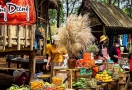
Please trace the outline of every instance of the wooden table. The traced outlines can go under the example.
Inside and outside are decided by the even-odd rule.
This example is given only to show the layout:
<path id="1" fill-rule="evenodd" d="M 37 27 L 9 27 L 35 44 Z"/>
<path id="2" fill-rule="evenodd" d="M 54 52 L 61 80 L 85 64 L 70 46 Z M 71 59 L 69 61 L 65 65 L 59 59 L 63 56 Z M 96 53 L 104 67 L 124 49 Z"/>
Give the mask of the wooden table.
<path id="1" fill-rule="evenodd" d="M 8 61 L 8 68 L 10 68 L 11 63 L 16 63 L 17 64 L 17 68 L 19 68 L 19 64 L 29 64 L 29 59 L 21 59 L 16 58 L 12 59 Z M 46 65 L 47 62 L 45 62 L 42 60 L 36 60 L 36 66 L 38 70 L 36 71 L 39 72 L 40 71 L 40 67 L 44 65 Z"/>
<path id="2" fill-rule="evenodd" d="M 70 88 L 72 89 L 73 76 L 73 74 L 76 81 L 77 76 L 76 75 L 76 71 L 80 70 L 79 69 L 75 69 L 63 68 L 53 68 L 53 76 L 56 76 L 57 71 L 66 73 L 67 72 L 69 72 L 70 76 Z M 74 75 L 73 73 L 74 71 Z M 62 71 L 62 70 L 63 70 L 64 71 Z"/>
<path id="3" fill-rule="evenodd" d="M 129 82 L 130 82 L 130 72 L 128 71 L 124 71 L 124 72 L 119 74 L 119 90 L 127 90 Z"/>

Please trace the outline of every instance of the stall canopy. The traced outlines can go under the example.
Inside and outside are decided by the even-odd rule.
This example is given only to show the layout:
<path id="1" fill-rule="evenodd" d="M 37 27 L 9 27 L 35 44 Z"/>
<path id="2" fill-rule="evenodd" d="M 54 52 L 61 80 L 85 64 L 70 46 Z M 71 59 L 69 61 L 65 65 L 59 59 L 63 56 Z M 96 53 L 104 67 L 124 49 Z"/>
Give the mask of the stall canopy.
<path id="1" fill-rule="evenodd" d="M 132 28 L 132 19 L 125 14 L 121 9 L 111 4 L 106 4 L 98 2 L 91 2 L 91 7 L 98 16 L 102 21 L 105 25 L 106 27 L 121 28 Z"/>
<path id="2" fill-rule="evenodd" d="M 113 34 L 113 35 L 128 33 L 132 33 L 131 31 L 132 29 L 132 19 L 128 16 L 119 8 L 118 7 L 111 4 L 108 4 L 100 2 L 96 2 L 88 0 L 83 0 L 83 2 L 79 10 L 79 14 L 82 13 L 80 14 L 90 13 L 91 23 L 91 27 L 97 27 L 101 28 L 98 30 L 102 30 L 103 33 L 105 30 L 106 34 Z M 97 31 L 97 28 L 96 29 Z"/>

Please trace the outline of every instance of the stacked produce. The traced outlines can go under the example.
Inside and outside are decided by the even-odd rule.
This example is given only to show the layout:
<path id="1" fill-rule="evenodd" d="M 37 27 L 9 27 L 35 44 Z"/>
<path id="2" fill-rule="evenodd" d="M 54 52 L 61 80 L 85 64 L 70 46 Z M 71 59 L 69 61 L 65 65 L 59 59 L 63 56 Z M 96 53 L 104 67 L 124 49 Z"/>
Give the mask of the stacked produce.
<path id="1" fill-rule="evenodd" d="M 6 90 L 31 90 L 29 86 L 27 85 L 23 85 L 19 86 L 14 84 L 9 88 Z"/>
<path id="2" fill-rule="evenodd" d="M 55 84 L 51 84 L 47 82 L 45 82 L 46 90 L 63 90 L 67 87 L 65 86 L 67 85 L 63 84 L 56 86 Z"/>
<path id="3" fill-rule="evenodd" d="M 94 79 L 89 79 L 87 82 L 88 86 L 94 88 L 97 86 L 97 81 Z"/>
<path id="4" fill-rule="evenodd" d="M 91 53 L 84 53 L 83 55 L 83 59 L 77 60 L 76 65 L 76 67 L 83 67 L 87 68 L 95 66 L 95 61 L 91 58 L 91 56 L 92 58 Z"/>
<path id="5" fill-rule="evenodd" d="M 108 82 L 112 81 L 112 76 L 109 75 L 105 69 L 101 74 L 96 74 L 95 78 L 98 80 L 100 80 L 104 82 Z"/>
<path id="6" fill-rule="evenodd" d="M 81 88 L 82 89 L 87 88 L 86 82 L 87 84 L 86 80 L 87 81 L 85 78 L 79 78 L 77 81 L 72 83 L 72 86 L 76 88 Z"/>
<path id="7" fill-rule="evenodd" d="M 62 83 L 62 78 L 60 77 L 53 77 L 52 79 L 52 83 L 56 85 L 61 85 Z"/>
<path id="8" fill-rule="evenodd" d="M 72 83 L 72 85 L 74 88 L 81 89 L 90 88 L 94 88 L 98 85 L 97 84 L 96 80 L 92 78 L 92 79 L 81 78 L 80 77 L 77 81 Z"/>
<path id="9" fill-rule="evenodd" d="M 34 90 L 41 89 L 39 90 L 44 89 L 44 82 L 40 80 L 38 80 L 30 82 L 31 89 Z"/>

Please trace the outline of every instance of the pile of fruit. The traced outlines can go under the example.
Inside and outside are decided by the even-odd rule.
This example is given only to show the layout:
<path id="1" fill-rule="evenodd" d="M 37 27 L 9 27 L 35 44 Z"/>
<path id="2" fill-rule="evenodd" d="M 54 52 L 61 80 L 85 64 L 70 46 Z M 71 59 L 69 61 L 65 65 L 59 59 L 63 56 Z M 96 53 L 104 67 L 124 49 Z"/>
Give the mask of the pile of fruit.
<path id="1" fill-rule="evenodd" d="M 86 85 L 87 81 L 86 83 L 87 80 L 84 78 L 79 78 L 77 81 L 72 83 L 72 86 L 76 88 L 81 88 L 82 89 L 87 88 L 87 83 Z"/>
<path id="2" fill-rule="evenodd" d="M 62 83 L 62 78 L 58 77 L 53 77 L 52 79 L 52 83 L 56 85 L 61 85 Z"/>
<path id="3" fill-rule="evenodd" d="M 23 85 L 19 86 L 14 84 L 9 88 L 6 90 L 31 90 L 29 86 L 27 85 Z"/>
<path id="4" fill-rule="evenodd" d="M 95 78 L 98 80 L 100 80 L 104 82 L 111 82 L 112 80 L 112 76 L 111 76 L 106 72 L 108 71 L 104 71 L 100 74 L 96 74 Z"/>
<path id="5" fill-rule="evenodd" d="M 59 85 L 51 84 L 47 82 L 45 82 L 45 84 L 46 90 L 64 90 L 66 87 L 66 85 L 64 84 Z"/>
<path id="6" fill-rule="evenodd" d="M 30 82 L 30 85 L 32 90 L 43 89 L 44 87 L 44 82 L 40 80 L 38 80 Z"/>
<path id="7" fill-rule="evenodd" d="M 88 86 L 94 88 L 97 86 L 97 81 L 96 80 L 92 78 L 93 79 L 89 79 L 87 82 Z"/>

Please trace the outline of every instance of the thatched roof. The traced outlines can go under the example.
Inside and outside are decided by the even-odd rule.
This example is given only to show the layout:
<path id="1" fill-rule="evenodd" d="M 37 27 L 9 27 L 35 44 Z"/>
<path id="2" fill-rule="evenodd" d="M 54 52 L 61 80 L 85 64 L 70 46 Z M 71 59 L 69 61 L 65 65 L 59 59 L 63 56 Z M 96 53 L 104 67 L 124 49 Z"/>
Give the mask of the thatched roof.
<path id="1" fill-rule="evenodd" d="M 91 1 L 90 4 L 90 5 L 93 10 L 105 25 L 107 27 L 115 27 L 128 28 L 132 28 L 132 19 L 128 16 L 119 8 L 113 5 L 101 3 L 102 2 L 95 2 Z"/>

